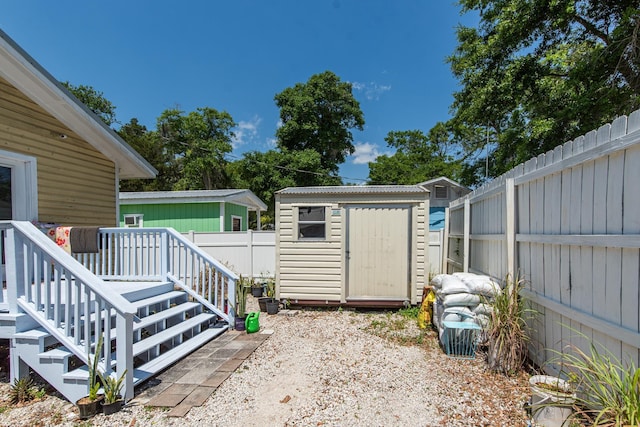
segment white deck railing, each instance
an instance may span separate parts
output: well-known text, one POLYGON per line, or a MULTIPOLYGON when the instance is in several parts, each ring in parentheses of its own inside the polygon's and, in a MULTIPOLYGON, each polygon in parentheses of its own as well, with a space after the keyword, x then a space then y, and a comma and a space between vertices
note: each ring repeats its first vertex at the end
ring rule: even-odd
POLYGON ((5 238, 4 253, 6 264, 7 304, 10 313, 26 312, 60 342, 86 364, 96 356, 103 361, 100 366, 101 371, 110 374, 112 370, 112 355, 109 346, 103 346, 101 354, 95 355, 95 346, 100 336, 104 336, 104 342, 112 342, 112 327, 116 332, 116 373, 126 371, 123 394, 127 399, 133 397, 133 322, 136 311, 134 306, 79 263, 29 222, 12 221, 0 223, 5 238), (107 317, 101 313, 111 313, 107 317))
MULTIPOLYGON (((116 331, 116 371, 122 372, 126 369, 123 394, 128 399, 133 397, 133 324, 136 313, 135 307, 109 286, 109 281, 169 281, 232 325, 234 320, 235 283, 238 278, 235 274, 173 229, 157 228, 138 229, 128 228, 102 228, 99 232, 99 253, 70 255, 28 221, 0 222, 0 232, 3 237, 3 251, 6 262, 7 299, 1 305, 11 313, 26 312, 85 363, 94 358, 95 345, 102 334, 105 343, 112 341, 112 328, 116 331), (108 317, 101 313, 112 313, 108 317)), ((109 346, 105 346, 97 357, 104 361, 100 369, 109 375, 112 371, 113 361, 109 346)))
POLYGON ((76 259, 97 276, 107 280, 152 280, 171 281, 219 316, 232 324, 233 320, 233 309, 235 298, 235 283, 238 278, 236 274, 172 228, 101 228, 99 235, 99 252, 95 254, 75 254, 76 259))

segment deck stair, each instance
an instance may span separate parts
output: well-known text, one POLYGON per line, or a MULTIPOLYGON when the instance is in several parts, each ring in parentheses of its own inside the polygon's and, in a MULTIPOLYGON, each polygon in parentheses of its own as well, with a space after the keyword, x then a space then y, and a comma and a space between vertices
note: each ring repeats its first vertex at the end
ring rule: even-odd
MULTIPOLYGON (((139 284, 113 282, 114 288, 121 288, 120 293, 137 309, 137 317, 133 328, 134 386, 148 379, 229 329, 228 324, 183 291, 173 290, 173 284, 164 282, 139 284)), ((42 326, 14 334, 14 353, 25 363, 64 395, 69 401, 73 402, 86 395, 89 381, 88 367, 42 326)), ((113 355, 110 367, 104 366, 104 360, 100 362, 101 371, 108 372, 116 368, 115 346, 116 338, 115 318, 112 313, 102 312, 99 316, 112 319, 108 322, 113 325, 109 335, 113 355)))

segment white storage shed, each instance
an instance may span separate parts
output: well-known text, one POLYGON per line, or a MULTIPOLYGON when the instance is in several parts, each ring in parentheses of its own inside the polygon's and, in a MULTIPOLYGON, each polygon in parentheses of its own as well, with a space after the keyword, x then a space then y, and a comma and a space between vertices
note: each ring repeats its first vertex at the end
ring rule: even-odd
POLYGON ((393 185, 389 186, 338 186, 285 188, 276 193, 276 262, 277 298, 288 298, 293 304, 310 305, 335 305, 391 307, 417 303, 428 280, 428 237, 429 191, 417 185, 393 185))

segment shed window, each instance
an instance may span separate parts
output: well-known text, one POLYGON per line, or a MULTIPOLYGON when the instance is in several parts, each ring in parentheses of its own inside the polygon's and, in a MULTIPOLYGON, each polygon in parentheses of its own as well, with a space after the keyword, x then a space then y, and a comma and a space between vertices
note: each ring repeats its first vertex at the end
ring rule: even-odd
POLYGON ((435 192, 435 198, 438 199, 447 199, 448 197, 448 188, 445 186, 436 186, 438 185, 434 186, 435 192))
POLYGON ((298 207, 298 239, 325 239, 326 233, 325 206, 310 206, 308 207, 298 207))
POLYGON ((143 214, 125 214, 124 217, 124 223, 125 227, 131 228, 135 228, 142 227, 143 225, 143 214))
POLYGON ((241 226, 242 218, 238 216, 232 216, 232 231, 242 231, 241 228, 241 226))

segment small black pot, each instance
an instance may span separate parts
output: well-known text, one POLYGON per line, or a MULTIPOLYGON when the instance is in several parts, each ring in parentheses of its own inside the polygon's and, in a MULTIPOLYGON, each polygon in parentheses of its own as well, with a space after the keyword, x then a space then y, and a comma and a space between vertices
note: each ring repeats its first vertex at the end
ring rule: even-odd
POLYGON ((246 318, 244 317, 237 317, 239 316, 235 317, 235 322, 234 327, 235 325, 235 330, 240 331, 244 331, 246 327, 245 326, 245 322, 246 318))
POLYGON ((121 399, 109 404, 104 403, 102 404, 102 408, 104 415, 110 415, 115 413, 121 410, 123 405, 123 399, 122 401, 121 399))
POLYGON ((87 419, 92 417, 97 414, 100 410, 104 395, 99 395, 97 399, 93 401, 89 401, 88 399, 84 397, 75 402, 77 407, 78 407, 80 419, 87 419))
POLYGON ((267 311, 266 302, 269 300, 271 300, 271 298, 265 297, 261 298, 259 298, 258 301, 259 307, 261 312, 265 312, 267 311))
POLYGON ((261 287, 252 287, 252 296, 255 297, 262 297, 263 292, 263 288, 261 287))
POLYGON ((278 300, 273 298, 272 298, 267 301, 266 302, 266 308, 267 314, 277 314, 279 310, 279 306, 280 304, 278 300))

